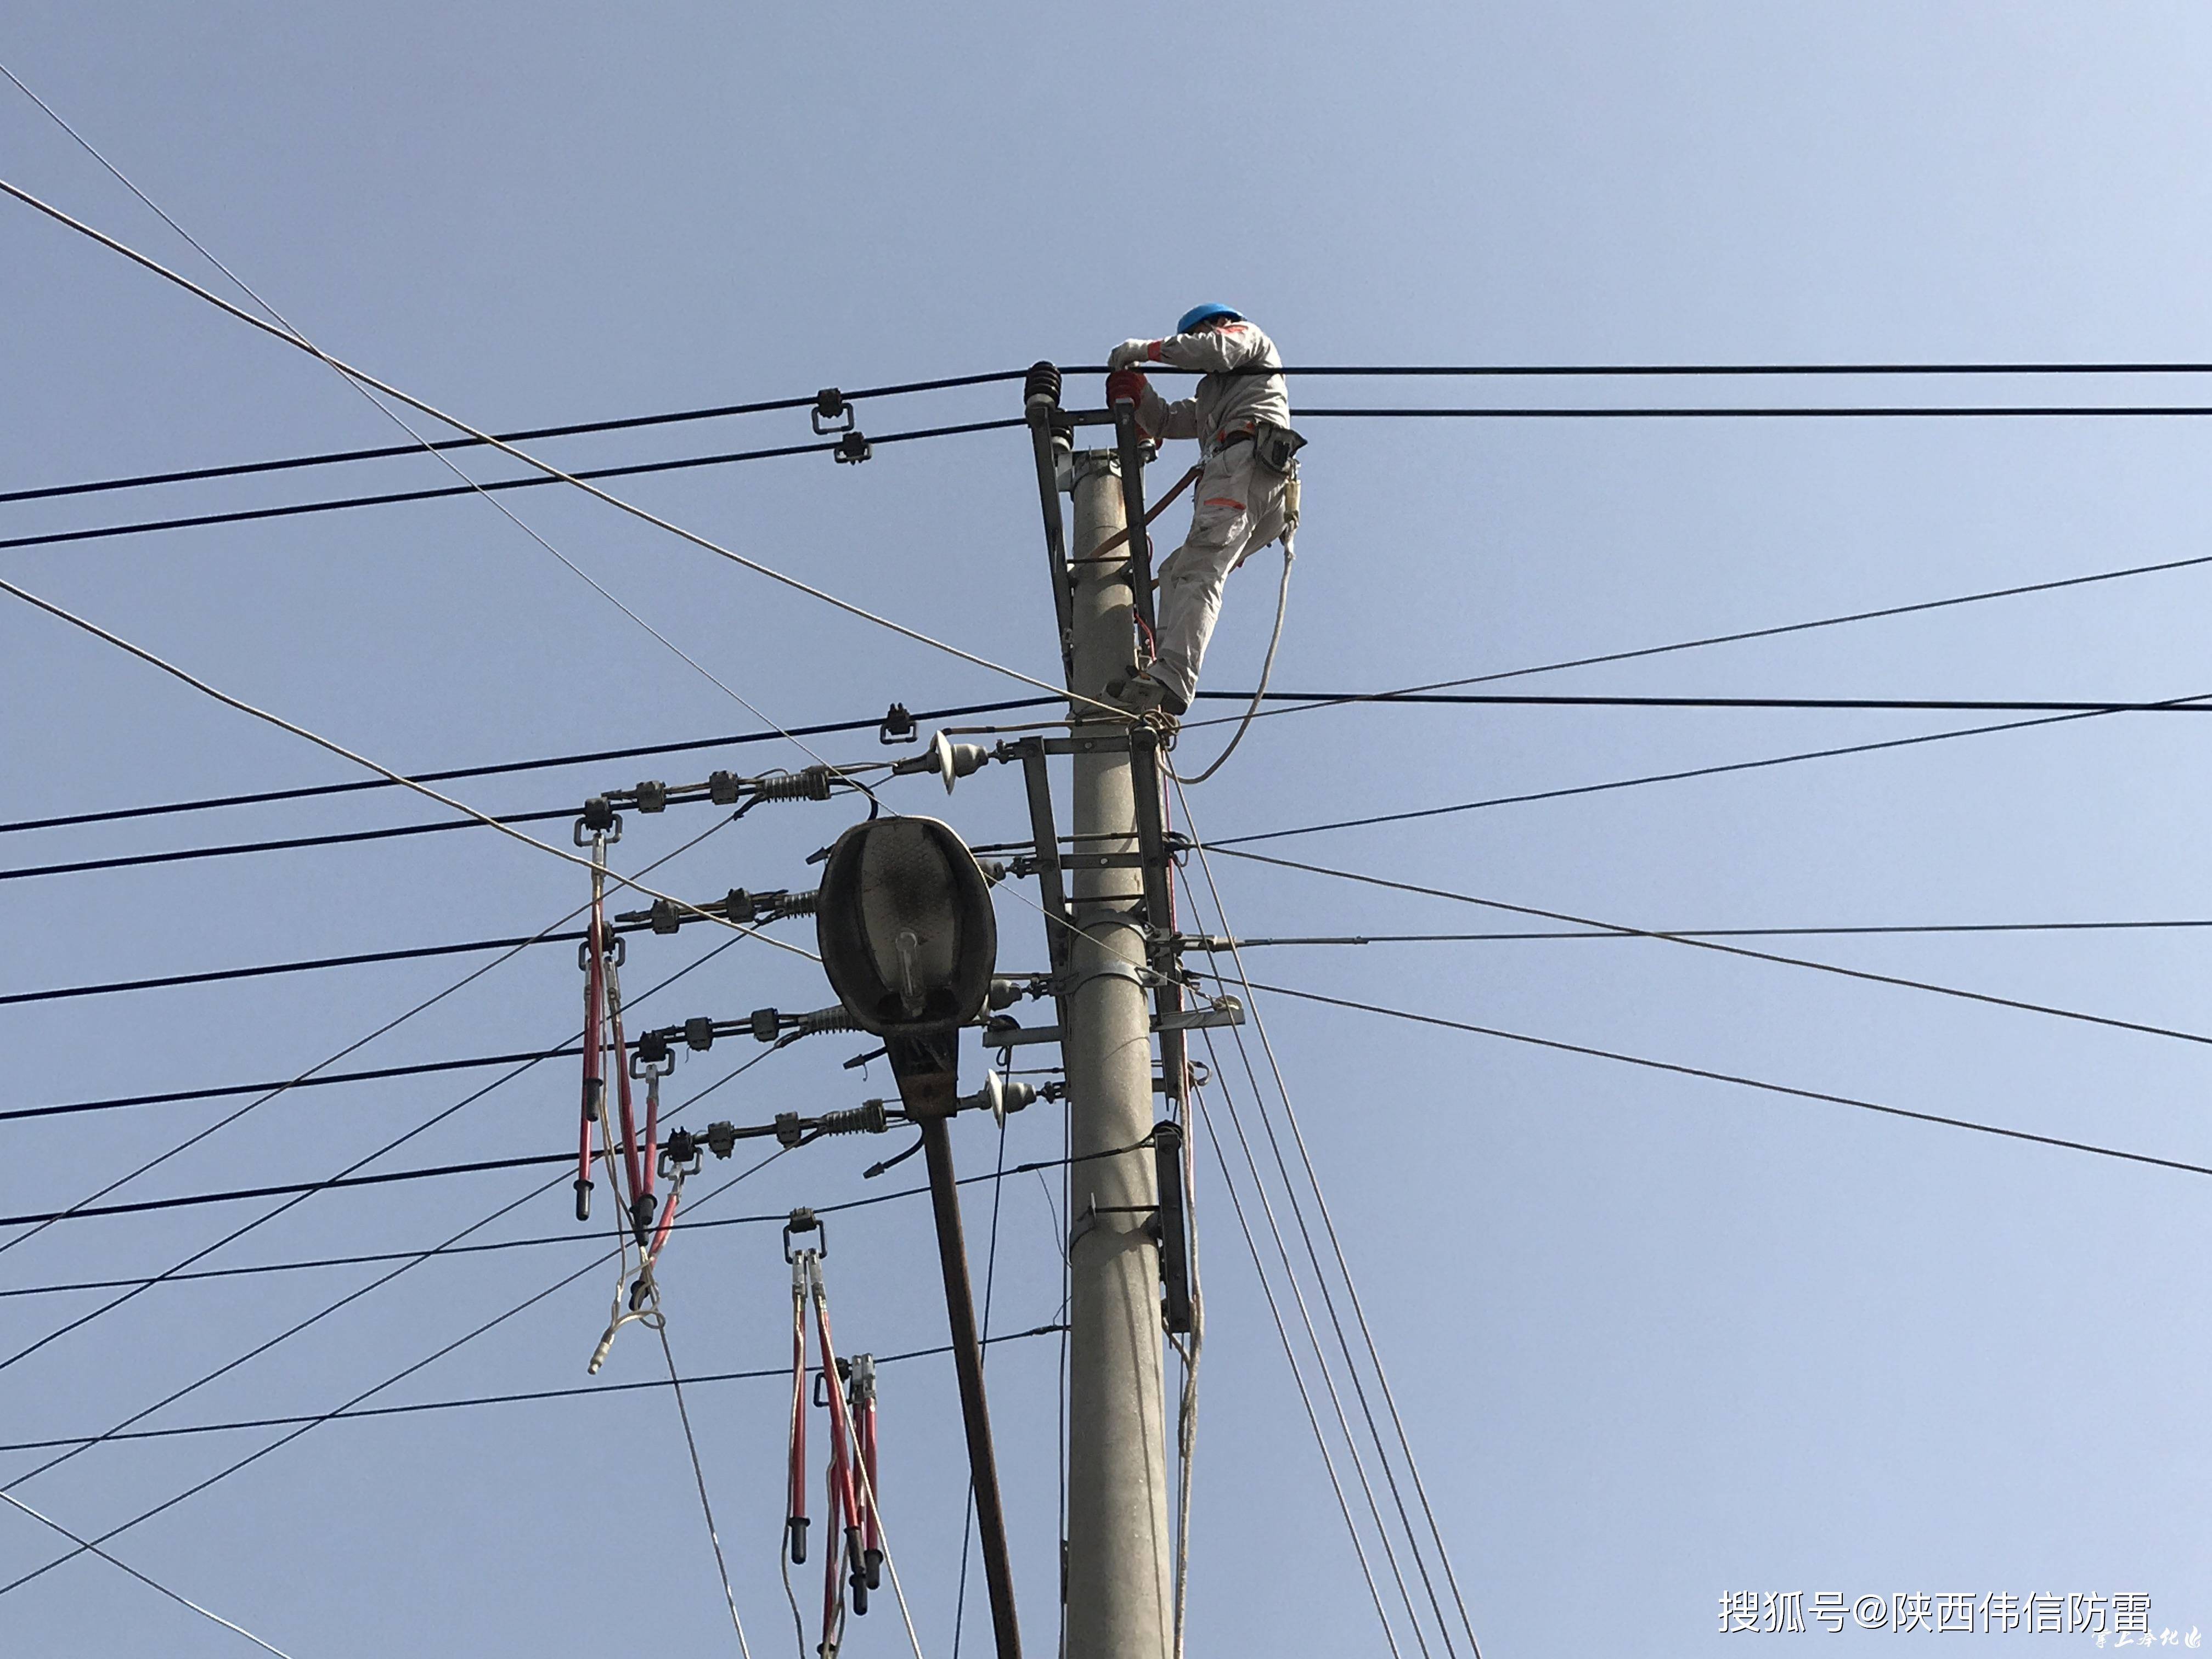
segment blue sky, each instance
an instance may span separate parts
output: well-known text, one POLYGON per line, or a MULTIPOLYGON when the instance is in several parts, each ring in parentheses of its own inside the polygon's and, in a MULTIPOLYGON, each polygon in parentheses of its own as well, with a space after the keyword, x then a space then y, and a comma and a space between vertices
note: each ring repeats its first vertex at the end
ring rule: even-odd
MULTIPOLYGON (((2209 361, 2203 15, 2186 6, 1723 5, 1066 11, 457 6, 113 8, 22 4, 0 54, 170 213, 330 350, 486 427, 532 426, 1100 356, 1211 297, 1246 309, 1297 363, 2209 361)), ((1509 1656, 1888 1639, 1718 1634, 1724 1591, 2149 1593, 2156 1626, 2208 1627, 2204 1179, 1277 998, 1261 1002, 1487 1654, 1509 1656)), ((2212 513, 2196 421, 1315 421, 1280 688, 1350 691, 1453 678, 2200 554, 2212 513)), ((1285 857, 1650 927, 2212 917, 2195 716, 2083 722, 1270 843, 1285 857)), ((300 1656, 730 1642, 671 1402, 648 1391, 329 1425, 118 1542, 126 1559, 300 1656)), ((758 724, 478 500, 7 551, 3 574, 308 727, 403 769, 439 768, 752 730, 758 724)), ((1638 940, 1269 949, 1252 963, 1279 985, 2036 1133, 2212 1163, 2202 1046, 1638 940)), ((9 204, 0 374, 13 393, 0 489, 390 441, 399 434, 325 368, 9 204)), ((483 832, 0 883, 15 954, 0 991, 536 932, 583 898, 576 871, 483 832)), ((641 503, 765 562, 1031 675, 1056 672, 1026 442, 1013 432, 679 473, 624 487, 641 503)), ((1369 707, 1266 720, 1192 806, 1211 838, 1940 731, 1975 720, 1909 714, 1369 707)), ((1197 1469, 1190 1650, 1386 1650, 1206 1148, 1197 1211, 1211 1316, 1197 1469)), ((1526 689, 1620 694, 2160 699, 2203 693, 2202 571, 2182 571, 1526 681, 1526 689)), ((1021 687, 858 623, 563 490, 507 495, 529 524, 781 724, 1020 696, 1021 687)), ((9 819, 345 779, 342 765, 19 605, 0 611, 9 819)), ((459 978, 447 959, 5 1009, 11 1104, 290 1076, 459 978)), ((9 1441, 96 1432, 368 1280, 360 1267, 162 1285, 0 1374, 9 1441)), ((178 1425, 325 1411, 582 1264, 566 1243, 428 1264, 152 1419, 178 1425)), ((2191 1031, 2207 1029, 2204 935, 2170 931, 1791 939, 1782 952, 2191 1031)), ((137 1182, 143 1197, 327 1176, 476 1086, 466 1073, 301 1092, 137 1182)), ((950 1653, 963 1476, 951 1372, 930 1359, 885 1368, 886 1511, 926 1652, 950 1653)), ((1292 383, 1296 404, 2203 400, 2203 383, 1966 381, 1723 385, 1292 383)), ((741 1607, 759 1651, 791 1639, 775 1565, 783 1410, 775 1382, 706 1386, 691 1402, 741 1607)), ((671 1340, 687 1373, 779 1364, 788 1283, 771 1225, 684 1238, 667 1261, 671 1340)), ((322 1194, 210 1260, 222 1266, 423 1248, 530 1190, 528 1170, 322 1194)), ((887 1353, 943 1340, 927 1208, 908 1200, 840 1218, 830 1272, 842 1342, 887 1353)), ((5 1598, 24 1652, 225 1654, 242 1642, 83 1559, 5 1598)), ((1030 1646, 1052 1641, 1055 1344, 998 1348, 992 1377, 1030 1646)), ((573 1029, 574 962, 530 951, 374 1043, 362 1066, 532 1048, 573 1029)), ((58 1207, 215 1119, 212 1103, 10 1123, 7 1212, 58 1207)), ((610 1286, 595 1274, 401 1384, 396 1402, 580 1384, 610 1286)), ((1231 921, 1250 935, 1484 930, 1481 910, 1221 859, 1231 921)), ((423 820, 434 810, 363 797, 6 836, 9 866, 423 820)), ((104 1446, 21 1489, 70 1526, 114 1525, 274 1436, 244 1431, 104 1446)), ((233 1205, 59 1225, 0 1260, 0 1289, 155 1273, 252 1213, 233 1205)), ((447 480, 417 458, 372 469, 7 506, 0 537, 447 480)), ((10 88, 0 174, 199 276, 208 269, 10 88)), ((556 1152, 574 1120, 567 1061, 470 1105, 377 1168, 556 1152)), ((772 808, 665 867, 672 891, 801 886, 843 807, 772 808)), ((1032 1174, 1003 1187, 994 1323, 1011 1331, 1054 1317, 1056 1224, 1032 1174)), ((653 1002, 672 1018, 827 1001, 809 963, 740 945, 653 1002)), ((836 1109, 879 1090, 809 1043, 715 1095, 722 1115, 836 1109)), ((878 1146, 836 1143, 776 1164, 720 1203, 732 1215, 856 1197, 878 1146)), ((793 413, 545 446, 593 465, 806 439, 793 413)), ((481 781, 471 804, 521 812, 734 761, 685 757, 481 781)), ((1272 610, 1273 553, 1236 580, 1206 683, 1249 686, 1272 610)), ((1012 774, 993 769, 928 802, 976 841, 1023 829, 1012 774)), ((863 406, 870 432, 1015 414, 1004 386, 863 406)), ((76 1292, 0 1299, 9 1352, 94 1304, 76 1292)), ((690 933, 632 950, 633 993, 706 951, 690 933)), ((1009 1162, 1055 1157, 1059 1127, 1043 1109, 1013 1121, 1009 1162)), ((8 1577, 53 1553, 41 1528, 1 1516, 8 1577)), ((485 1237, 571 1231, 557 1188, 485 1237)), ((706 823, 632 819, 632 868, 706 823)), ((1005 906, 1006 961, 1042 963, 1033 913, 1005 906)), ((605 1379, 649 1381, 659 1357, 629 1333, 605 1379)), ((990 1168, 996 1138, 963 1125, 963 1168, 990 1168)), ((848 1652, 903 1646, 877 1613, 848 1652)))

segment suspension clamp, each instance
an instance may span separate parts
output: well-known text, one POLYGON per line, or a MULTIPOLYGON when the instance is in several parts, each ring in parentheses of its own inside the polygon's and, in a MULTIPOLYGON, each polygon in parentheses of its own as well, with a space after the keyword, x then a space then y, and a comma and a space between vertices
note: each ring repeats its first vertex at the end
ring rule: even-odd
POLYGON ((795 1259, 791 1243, 796 1235, 811 1232, 817 1233, 821 1241, 816 1249, 819 1255, 827 1255, 826 1226, 811 1208, 801 1206, 793 1210, 782 1231, 784 1257, 788 1263, 795 1259))
POLYGON ((838 388, 830 387, 820 390, 810 416, 812 428, 817 435, 826 436, 853 430, 857 413, 838 388), (842 424, 830 425, 824 422, 838 422, 842 416, 842 424))
POLYGON ((885 746, 916 742, 919 735, 915 720, 902 703, 892 702, 878 728, 878 742, 885 746))
POLYGON ((837 444, 833 457, 836 463, 858 465, 872 459, 872 448, 863 434, 856 430, 848 430, 837 444))
POLYGON ((605 796, 593 796, 585 802, 581 816, 576 821, 572 830, 573 843, 580 848, 588 846, 595 836, 603 836, 611 844, 622 839, 622 819, 605 796))

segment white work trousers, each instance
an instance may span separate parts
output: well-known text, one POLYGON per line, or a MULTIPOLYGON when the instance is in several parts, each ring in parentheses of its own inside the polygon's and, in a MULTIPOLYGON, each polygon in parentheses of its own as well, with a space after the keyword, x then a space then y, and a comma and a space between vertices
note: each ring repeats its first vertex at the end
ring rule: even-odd
POLYGON ((1194 693, 1200 665, 1217 619, 1226 579, 1249 555, 1282 534, 1285 477, 1255 464, 1253 443, 1248 441, 1208 456, 1197 484, 1192 526, 1185 541, 1158 566, 1157 654, 1152 675, 1186 704, 1194 693))

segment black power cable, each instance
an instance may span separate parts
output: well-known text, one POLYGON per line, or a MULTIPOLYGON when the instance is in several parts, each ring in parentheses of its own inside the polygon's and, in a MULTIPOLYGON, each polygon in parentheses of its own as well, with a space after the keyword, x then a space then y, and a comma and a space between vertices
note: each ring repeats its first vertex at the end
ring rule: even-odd
MULTIPOLYGON (((24 992, 0 995, 0 1006, 223 981, 344 967, 475 953, 543 944, 581 942, 588 938, 587 932, 580 931, 413 947, 195 972, 24 992)), ((617 933, 634 931, 643 924, 611 925, 617 933)))
MULTIPOLYGON (((574 1243, 604 1243, 603 1234, 572 1232, 474 1244, 449 1244, 425 1250, 386 1252, 291 1261, 127 1279, 15 1287, 0 1291, 0 1298, 106 1289, 141 1289, 161 1284, 399 1261, 419 1261, 433 1258, 574 1243)), ((1062 1167, 1103 1157, 1119 1156, 1129 1148, 1041 1160, 957 1178, 956 1186, 975 1185, 1062 1167)), ((811 1206, 817 1215, 839 1213, 929 1194, 927 1185, 887 1191, 837 1203, 811 1206)), ((788 1222, 787 1211, 708 1219, 678 1218, 671 1230, 675 1232, 788 1222)))
MULTIPOLYGON (((834 440, 572 471, 562 477, 537 474, 523 477, 164 519, 0 539, 0 550, 87 541, 141 533, 301 516, 352 508, 470 495, 565 483, 640 476, 837 450, 843 440, 834 440)), ((874 446, 1024 427, 1025 420, 1014 417, 897 432, 868 438, 874 446)))
MULTIPOLYGON (((139 475, 71 484, 0 492, 0 503, 83 495, 182 482, 192 482, 483 447, 483 440, 466 436, 424 443, 397 444, 269 460, 139 475)), ((819 394, 744 404, 728 404, 494 434, 500 443, 629 430, 762 413, 791 410, 817 405, 819 394)), ((1027 372, 1018 369, 857 389, 840 394, 847 402, 1022 380, 1027 372)))
POLYGON ((320 1073, 291 1079, 115 1097, 0 1111, 0 1121, 213 1099, 279 1090, 293 1090, 484 1067, 579 1055, 583 1050, 574 1045, 544 1050, 431 1061, 351 1072, 320 1073))
MULTIPOLYGON (((101 1437, 72 1437, 22 1443, 0 1443, 0 1453, 51 1449, 106 1442, 162 1438, 536 1401, 613 1395, 635 1391, 793 1376, 792 1368, 787 1364, 773 1369, 708 1374, 678 1379, 658 1378, 424 1401, 394 1407, 355 1408, 325 1413, 238 1420, 146 1430, 125 1431, 101 1437)), ((1025 1340, 1060 1333, 1068 1328, 1060 1323, 1049 1323, 1023 1331, 981 1338, 980 1342, 990 1345, 1025 1340)), ((946 1345, 872 1357, 878 1365, 951 1354, 953 1347, 946 1345)), ((772 1218, 787 1222, 787 1215, 772 1218)))
MULTIPOLYGON (((1547 378, 1638 378, 2057 376, 2212 374, 2212 363, 2111 363, 1953 364, 1313 366, 1271 371, 1301 377, 1543 379, 1547 378)), ((0 492, 0 503, 70 496, 183 482, 193 482, 483 447, 483 440, 465 436, 424 444, 399 444, 0 492)), ((817 394, 528 428, 495 434, 499 442, 514 442, 623 431, 817 406, 817 394)), ((1025 368, 862 388, 838 393, 846 402, 1021 381, 1027 376, 1025 368)), ((1148 373, 1182 374, 1197 373, 1157 363, 1146 366, 1148 373)), ((1065 374, 1103 374, 1103 366, 1064 368, 1065 374)))
MULTIPOLYGON (((879 718, 853 720, 690 740, 581 752, 508 763, 408 773, 416 782, 438 782, 762 743, 786 738, 836 734, 876 729, 884 722, 879 718)), ((178 802, 0 823, 0 834, 343 794, 400 787, 381 777, 339 783, 249 793, 178 802)), ((1040 696, 916 711, 909 718, 921 721, 1009 711, 1058 703, 1064 699, 1040 696)))
MULTIPOLYGON (((1847 419, 2196 417, 2212 416, 2212 405, 1692 406, 1626 407, 1526 406, 1407 408, 1308 407, 1298 411, 1298 419, 1478 419, 1506 420, 1847 419)), ((542 475, 117 524, 0 539, 0 550, 69 544, 181 529, 243 523, 583 481, 628 477, 842 450, 845 440, 830 440, 570 471, 564 477, 542 475)), ((877 446, 1026 427, 1020 416, 888 433, 866 441, 877 446)))
MULTIPOLYGON (((2098 709, 1811 750, 1608 781, 1358 817, 1212 840, 1207 845, 1216 848, 1353 828, 1419 820, 1505 805, 1559 799, 1662 783, 1762 769, 1807 761, 1893 750, 1974 736, 2097 718, 2107 711, 2098 709)), ((2174 702, 2202 702, 2209 694, 2196 694, 2174 702)))
POLYGON ((1462 1022, 1391 1006, 1363 1002, 1249 981, 1249 988, 1308 1001, 1651 1069, 1826 1103, 1837 1104, 1882 1115, 2187 1173, 2212 1176, 2210 1166, 1881 1103, 1824 1091, 1802 1089, 1750 1078, 1462 1022))
POLYGON ((63 1211, 0 1217, 0 1227, 34 1224, 92 1218, 137 1213, 362 1186, 379 1185, 513 1169, 575 1163, 576 1154, 573 1152, 497 1159, 190 1194, 100 1206, 87 1206, 63 1211))
MULTIPOLYGON (((2 994, 0 1006, 190 986, 331 969, 435 957, 541 944, 581 942, 587 935, 579 931, 543 936, 467 941, 2 994)), ((2148 919, 2141 920, 1964 923, 1808 926, 1732 928, 1670 928, 1664 931, 1680 937, 1715 939, 2118 931, 2212 928, 2212 919, 2148 919)), ((1399 943, 1623 939, 1634 936, 1592 930, 1546 931, 1523 929, 1498 932, 1373 934, 1239 939, 1241 947, 1343 945, 1399 943)), ((615 927, 616 932, 636 931, 643 923, 615 927)))
MULTIPOLYGON (((1551 696, 1516 694, 1267 692, 1264 700, 1304 706, 1364 706, 1389 704, 1760 710, 1950 712, 2057 711, 2082 715, 2129 713, 2212 713, 2212 704, 2192 702, 2090 702, 1929 699, 1551 696)), ((386 827, 0 869, 0 881, 371 842, 485 827, 481 819, 467 818, 418 824, 386 827)), ((193 810, 193 803, 163 808, 130 809, 68 820, 33 820, 0 827, 0 833, 94 817, 193 810)), ((500 823, 520 824, 574 817, 575 807, 502 816, 500 823)), ((362 784, 232 798, 198 805, 226 805, 374 785, 362 784)), ((1057 702, 1057 699, 1040 698, 942 712, 955 714, 1057 702)), ((1238 691, 1199 691, 1198 698, 1249 702, 1252 694, 1238 691)), ((508 767, 470 768, 462 776, 562 763, 532 762, 508 767)), ((664 750, 750 739, 716 739, 693 744, 658 746, 664 750)), ((842 723, 838 729, 859 729, 878 722, 842 723)), ((425 774, 425 781, 454 774, 425 774)))

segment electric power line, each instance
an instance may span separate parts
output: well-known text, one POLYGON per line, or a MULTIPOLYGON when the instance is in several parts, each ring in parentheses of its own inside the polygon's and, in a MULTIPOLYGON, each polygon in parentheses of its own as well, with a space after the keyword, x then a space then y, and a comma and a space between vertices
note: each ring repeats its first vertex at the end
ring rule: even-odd
MULTIPOLYGON (((385 492, 336 499, 129 522, 0 539, 0 550, 85 542, 125 536, 296 517, 351 509, 500 492, 568 482, 638 477, 836 450, 841 440, 833 440, 577 471, 561 475, 545 474, 501 480, 385 492)), ((1024 419, 1008 418, 890 433, 867 439, 873 446, 1023 427, 1024 419)))
MULTIPOLYGON (((2085 716, 2130 713, 2212 713, 2212 704, 2191 702, 2084 702, 1844 698, 1683 697, 1419 694, 1265 693, 1266 701, 1331 706, 1403 704, 1549 706, 1638 708, 1947 711, 2057 710, 2085 716)), ((213 845, 0 869, 0 881, 91 872, 186 861, 376 842, 453 830, 551 821, 575 816, 576 807, 562 807, 542 811, 213 845)), ((93 819, 194 810, 199 805, 228 805, 251 800, 285 799, 373 784, 277 792, 160 808, 127 809, 67 819, 35 820, 0 827, 0 832, 93 819)), ((1836 749, 1748 764, 1764 766, 1932 740, 1920 738, 1836 749)), ((533 762, 467 769, 453 773, 421 775, 417 779, 480 775, 561 763, 533 762)), ((1675 781, 1722 770, 1747 769, 1739 764, 1630 781, 1635 782, 1675 781)), ((1026 699, 1012 704, 973 706, 947 714, 967 714, 1010 707, 1036 706, 1048 699, 1026 699)), ((1249 701, 1249 693, 1202 690, 1198 697, 1249 701)), ((655 746, 661 750, 708 746, 723 740, 655 746)), ((866 721, 839 724, 836 729, 854 730, 880 723, 866 721)), ((1549 799, 1549 794, 1508 798, 1511 801, 1549 799)), ((1276 834, 1313 833, 1310 828, 1276 834)), ((1502 800, 1476 803, 1480 805, 1509 804, 1502 800)), ((1998 725, 1980 731, 2010 729, 1998 725)))
MULTIPOLYGON (((2091 363, 1730 365, 1440 365, 1306 366, 1273 370, 1290 377, 1541 379, 1546 378, 1940 377, 1973 376, 2193 375, 2212 374, 2208 363, 2091 363)), ((0 492, 0 504, 411 456, 425 446, 409 444, 351 449, 0 492)), ((817 407, 820 392, 754 402, 708 406, 520 429, 494 434, 502 443, 624 431, 817 407)), ((838 391, 845 403, 1020 381, 1028 370, 1018 368, 838 391)), ((481 447, 484 440, 461 436, 429 446, 440 452, 481 447)), ((1103 366, 1063 368, 1063 374, 1103 374, 1103 366)), ((1198 372, 1148 364, 1147 373, 1181 374, 1198 372)))
POLYGON ((0 1121, 228 1097, 270 1091, 287 1091, 471 1069, 576 1055, 582 1052, 576 1047, 559 1047, 544 1050, 465 1057, 277 1080, 109 1097, 35 1107, 12 1109, 0 1113, 0 1121))
MULTIPOLYGON (((464 436, 425 445, 413 443, 343 450, 264 460, 136 475, 63 485, 0 492, 0 503, 100 493, 176 483, 202 481, 420 454, 427 448, 441 453, 483 447, 483 440, 464 436)), ((523 429, 493 434, 503 443, 623 431, 807 408, 817 404, 819 393, 757 402, 711 406, 523 429)), ((1022 380, 1027 371, 1018 369, 860 388, 840 395, 851 402, 1022 380)), ((803 446, 803 449, 835 448, 835 438, 829 444, 803 446)))
POLYGON ((2212 1176, 2212 1166, 1877 1103, 1829 1092, 1804 1089, 1712 1070, 1463 1022, 1388 1006, 1372 1004, 1250 981, 1253 990, 1589 1057, 1825 1103, 1835 1104, 1899 1118, 2186 1173, 2212 1176))
MULTIPOLYGON (((876 729, 884 723, 879 718, 854 720, 459 768, 410 772, 407 775, 420 782, 438 782, 763 743, 781 738, 827 735, 876 729)), ((397 787, 389 778, 374 777, 338 783, 265 791, 0 823, 0 834, 386 789, 397 787)), ((1065 697, 1032 697, 916 711, 908 717, 917 722, 1017 710, 1065 702, 1065 697)))
MULTIPOLYGON (((1363 817, 1224 838, 1209 844, 1217 850, 1257 842, 1440 817, 1510 805, 1533 803, 1761 769, 1808 761, 1887 750, 1996 732, 2021 730, 2101 717, 2105 711, 2095 710, 1997 723, 1895 738, 1793 752, 1748 761, 1726 763, 1627 778, 1363 817)), ((2171 700, 2175 704, 2203 702, 2212 692, 2171 700)))
POLYGON ((1621 937, 1659 941, 1767 963, 1800 968, 1849 979, 1917 991, 2061 1019, 2203 1045, 2212 1045, 2212 1035, 2109 1017, 1893 975, 1753 950, 1707 939, 1692 938, 1349 871, 1219 848, 1224 855, 1390 890, 1610 932, 1621 937))
MULTIPOLYGON (((539 944, 577 943, 588 937, 581 931, 418 946, 0 994, 0 1006, 92 997, 471 953, 539 944)), ((2002 934, 2008 933, 2212 929, 2212 918, 2002 922, 1795 926, 1725 928, 1675 927, 1659 930, 1680 938, 1700 939, 2002 934)), ((1360 946, 1392 944, 1580 940, 1615 940, 1635 936, 1605 929, 1516 930, 1510 931, 1286 936, 1238 939, 1244 948, 1360 946)), ((612 933, 636 932, 649 924, 610 925, 612 933)))
MULTIPOLYGON (((415 1262, 438 1257, 503 1252, 513 1249, 598 1242, 597 1235, 570 1233, 471 1244, 444 1244, 421 1250, 368 1253, 122 1279, 0 1288, 0 1298, 113 1289, 142 1289, 161 1284, 399 1261, 415 1262)), ((1126 1152, 1126 1147, 1109 1153, 1093 1153, 1032 1161, 1006 1167, 1003 1170, 956 1178, 956 1186, 975 1185, 1059 1168, 1126 1152)), ((817 1215, 836 1214, 929 1194, 929 1188, 923 1186, 893 1189, 844 1201, 811 1206, 817 1215)), ((574 1152, 553 1158, 516 1160, 403 1172, 396 1178, 412 1179, 554 1162, 574 1163, 574 1152)), ((671 1232, 787 1222, 787 1211, 703 1220, 678 1219, 671 1232)), ((219 1194, 187 1198, 187 1203, 222 1201, 232 1194, 219 1194)), ((342 1182, 313 1183, 317 1187, 359 1183, 342 1182)), ((720 1085, 719 1082, 692 1097, 696 1100, 720 1085)))

